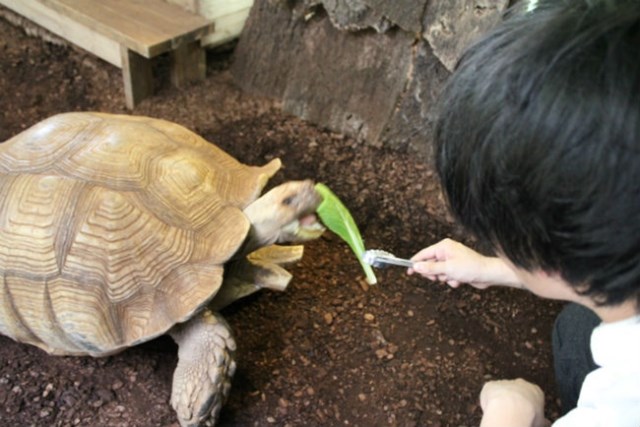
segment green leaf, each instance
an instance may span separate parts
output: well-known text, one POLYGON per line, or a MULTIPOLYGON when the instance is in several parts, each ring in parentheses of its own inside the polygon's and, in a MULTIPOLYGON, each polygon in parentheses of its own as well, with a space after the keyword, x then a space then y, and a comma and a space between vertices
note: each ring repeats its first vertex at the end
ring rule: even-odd
POLYGON ((363 256, 365 249, 364 243, 355 221, 347 208, 335 194, 325 185, 321 183, 317 183, 315 187, 316 191, 322 196, 323 200, 317 209, 317 214, 326 227, 339 236, 349 245, 357 257, 366 275, 366 279, 369 284, 374 284, 378 282, 371 266, 363 261, 363 256))

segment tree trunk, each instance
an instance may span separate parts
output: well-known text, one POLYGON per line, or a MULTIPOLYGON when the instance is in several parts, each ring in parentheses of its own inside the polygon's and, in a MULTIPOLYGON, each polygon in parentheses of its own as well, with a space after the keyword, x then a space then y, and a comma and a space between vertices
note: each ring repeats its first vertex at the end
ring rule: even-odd
POLYGON ((373 145, 415 150, 430 156, 435 102, 448 76, 465 47, 479 35, 495 24, 508 4, 507 0, 255 0, 234 55, 232 71, 238 84, 246 90, 280 100, 285 110, 306 120, 365 141, 373 145))

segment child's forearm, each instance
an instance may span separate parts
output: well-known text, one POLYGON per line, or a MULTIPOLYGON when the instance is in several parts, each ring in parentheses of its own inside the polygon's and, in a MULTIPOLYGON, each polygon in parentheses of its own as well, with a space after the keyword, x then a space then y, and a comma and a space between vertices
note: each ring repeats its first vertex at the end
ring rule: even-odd
POLYGON ((495 257, 486 257, 485 261, 486 275, 486 281, 494 284, 494 285, 518 288, 522 288, 523 286, 520 280, 515 273, 501 258, 495 257))

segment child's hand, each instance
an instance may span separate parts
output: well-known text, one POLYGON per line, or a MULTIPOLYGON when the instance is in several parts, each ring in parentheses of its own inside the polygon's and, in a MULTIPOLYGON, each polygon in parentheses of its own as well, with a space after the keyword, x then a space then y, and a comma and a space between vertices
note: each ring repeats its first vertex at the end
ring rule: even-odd
POLYGON ((458 242, 450 239, 445 239, 420 251, 411 258, 415 265, 408 270, 409 274, 417 273, 431 280, 444 282, 453 288, 457 287, 462 283, 467 283, 478 289, 484 289, 494 284, 507 286, 520 287, 519 282, 512 270, 499 258, 486 257, 458 242))
POLYGON ((528 426, 535 427, 542 427, 548 425, 544 415, 544 394, 538 386, 522 379, 510 380, 490 381, 485 384, 480 395, 480 402, 483 412, 481 426, 496 427, 528 426))

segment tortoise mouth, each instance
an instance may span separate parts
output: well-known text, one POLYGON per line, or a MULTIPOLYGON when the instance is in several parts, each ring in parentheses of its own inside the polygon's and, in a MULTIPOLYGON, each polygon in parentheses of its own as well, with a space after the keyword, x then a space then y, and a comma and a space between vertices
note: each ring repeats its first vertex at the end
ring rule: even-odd
POLYGON ((320 221, 318 217, 315 213, 311 213, 301 217, 298 221, 299 225, 300 232, 306 236, 309 236, 305 239, 314 239, 320 237, 326 229, 320 221))
POLYGON ((317 215, 317 210, 323 201, 321 194, 316 190, 315 185, 312 181, 307 181, 312 189, 313 199, 308 209, 299 215, 298 220, 300 232, 306 236, 304 240, 309 240, 319 238, 324 232, 326 228, 317 215))
POLYGON ((301 227, 312 226, 317 225, 315 224, 322 226, 319 221, 318 216, 314 213, 309 213, 302 216, 298 220, 301 227))
POLYGON ((283 235, 289 236, 286 240, 290 242, 301 242, 315 239, 320 237, 326 229, 319 220, 315 213, 309 213, 301 216, 283 228, 283 235))

